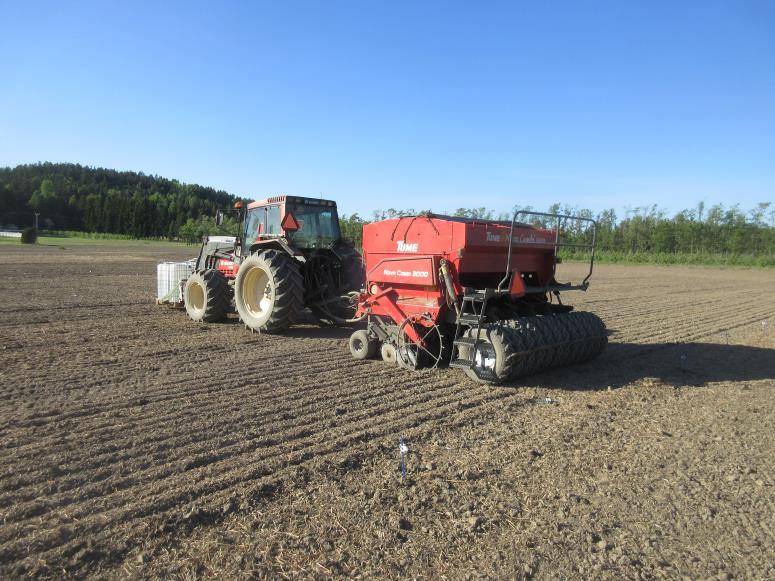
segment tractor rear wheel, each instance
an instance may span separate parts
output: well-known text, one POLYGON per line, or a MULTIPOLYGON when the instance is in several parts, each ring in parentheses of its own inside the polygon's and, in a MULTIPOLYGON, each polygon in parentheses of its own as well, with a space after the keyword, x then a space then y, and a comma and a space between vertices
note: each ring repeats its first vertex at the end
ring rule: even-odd
POLYGON ((267 250, 262 253, 250 256, 240 264, 235 283, 235 305, 242 321, 250 330, 274 333, 285 331, 296 319, 303 306, 303 279, 297 263, 287 255, 276 250, 267 250))
POLYGON ((190 318, 195 321, 209 323, 223 320, 230 305, 230 290, 225 276, 218 270, 207 269, 192 274, 186 281, 183 293, 185 308, 190 318))

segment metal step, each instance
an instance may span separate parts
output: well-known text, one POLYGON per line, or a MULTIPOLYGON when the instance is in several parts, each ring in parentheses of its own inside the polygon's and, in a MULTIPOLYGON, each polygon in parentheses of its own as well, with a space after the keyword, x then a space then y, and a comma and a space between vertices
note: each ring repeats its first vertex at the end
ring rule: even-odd
POLYGON ((457 317, 457 323, 466 325, 471 326, 479 326, 479 316, 474 314, 467 313, 463 313, 457 317))
POLYGON ((484 290, 467 290, 463 296, 463 301, 476 302, 483 302, 492 296, 492 289, 486 289, 484 290))
POLYGON ((484 296, 476 295, 467 295, 463 297, 463 301, 465 302, 474 303, 484 303, 486 299, 484 296))
POLYGON ((458 358, 459 359, 452 360, 449 364, 450 368, 451 367, 466 369, 473 367, 473 360, 462 359, 458 358))
POLYGON ((467 337, 459 337, 453 341, 453 345, 462 345, 475 346, 478 342, 475 338, 467 337))

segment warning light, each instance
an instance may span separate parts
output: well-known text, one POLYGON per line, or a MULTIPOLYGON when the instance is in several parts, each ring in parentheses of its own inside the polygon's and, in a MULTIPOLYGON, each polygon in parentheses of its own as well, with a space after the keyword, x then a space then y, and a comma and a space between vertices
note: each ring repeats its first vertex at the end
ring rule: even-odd
POLYGON ((238 200, 234 205, 234 209, 240 210, 243 206, 242 201, 240 201, 238 200))

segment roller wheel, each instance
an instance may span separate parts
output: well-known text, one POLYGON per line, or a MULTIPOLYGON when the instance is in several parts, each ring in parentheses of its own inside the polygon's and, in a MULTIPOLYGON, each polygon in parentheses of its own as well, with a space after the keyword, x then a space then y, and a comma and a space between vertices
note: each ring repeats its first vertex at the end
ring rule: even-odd
POLYGON ((363 360, 372 358, 376 355, 378 347, 378 341, 369 337, 368 333, 364 330, 357 330, 351 336, 349 342, 350 351, 353 357, 357 360, 363 360))
POLYGON ((274 333, 284 332, 295 321, 303 306, 303 279, 297 263, 286 254, 273 250, 267 250, 262 253, 250 256, 240 264, 235 283, 235 305, 242 321, 250 330, 274 333))
MULTIPOLYGON (((601 319, 592 313, 582 312, 573 312, 555 315, 527 316, 512 320, 506 320, 483 327, 480 335, 475 358, 475 369, 465 369, 467 375, 476 381, 488 383, 499 383, 507 380, 530 375, 544 370, 582 362, 596 357, 604 350, 607 343, 607 332, 601 319)), ((471 347, 460 346, 461 359, 471 359, 471 347)), ((468 337, 475 338, 477 332, 472 329, 467 332, 468 337)))
POLYGON ((222 272, 216 270, 208 269, 191 274, 185 283, 183 295, 186 312, 193 321, 211 323, 223 320, 230 305, 230 291, 228 283, 222 272))

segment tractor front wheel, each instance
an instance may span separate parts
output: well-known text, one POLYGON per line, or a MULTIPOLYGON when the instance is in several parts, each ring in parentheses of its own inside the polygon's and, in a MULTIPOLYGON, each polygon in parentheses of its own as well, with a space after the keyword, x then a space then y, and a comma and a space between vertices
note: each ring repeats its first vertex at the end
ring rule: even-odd
POLYGON ((192 274, 186 281, 183 293, 185 308, 190 318, 195 321, 209 323, 223 320, 230 305, 230 290, 226 278, 220 271, 209 269, 192 274))
POLYGON ((295 321, 303 306, 303 279, 297 263, 287 255, 276 250, 267 250, 259 254, 250 256, 240 264, 235 283, 235 305, 242 322, 251 330, 273 333, 283 332, 295 321))

